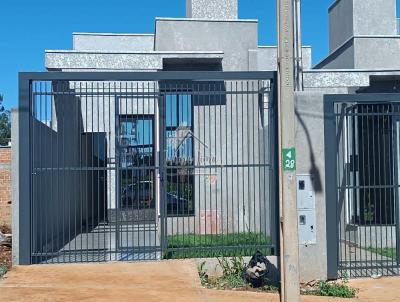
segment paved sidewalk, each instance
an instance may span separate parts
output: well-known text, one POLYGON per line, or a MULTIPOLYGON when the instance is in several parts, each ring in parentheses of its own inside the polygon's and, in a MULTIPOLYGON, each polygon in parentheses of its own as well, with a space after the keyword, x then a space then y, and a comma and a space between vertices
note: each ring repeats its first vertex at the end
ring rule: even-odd
MULTIPOLYGON (((102 301, 173 302, 187 301, 194 302, 243 302, 278 302, 280 297, 276 294, 272 294, 210 290, 202 288, 197 274, 196 263, 190 260, 183 261, 170 261, 139 263, 75 264, 59 265, 43 265, 15 267, 0 283, 0 301, 102 301)), ((391 301, 400 301, 400 294, 398 290, 400 283, 400 279, 390 279, 357 281, 353 284, 365 286, 365 290, 360 291, 360 296, 364 298, 356 301, 391 301), (391 298, 390 294, 397 295, 391 298)), ((302 297, 302 302, 342 301, 353 302, 349 299, 343 300, 339 299, 315 297, 302 297)))

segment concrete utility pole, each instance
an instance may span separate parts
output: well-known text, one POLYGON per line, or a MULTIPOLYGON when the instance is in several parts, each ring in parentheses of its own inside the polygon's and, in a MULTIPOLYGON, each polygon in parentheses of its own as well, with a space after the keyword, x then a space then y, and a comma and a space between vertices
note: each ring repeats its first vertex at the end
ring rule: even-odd
POLYGON ((278 98, 279 140, 280 154, 279 159, 280 165, 279 180, 280 212, 280 237, 281 278, 282 282, 281 297, 281 302, 299 302, 300 298, 299 275, 298 225, 296 191, 296 159, 295 136, 294 91, 294 21, 293 0, 277 0, 278 38, 278 98))

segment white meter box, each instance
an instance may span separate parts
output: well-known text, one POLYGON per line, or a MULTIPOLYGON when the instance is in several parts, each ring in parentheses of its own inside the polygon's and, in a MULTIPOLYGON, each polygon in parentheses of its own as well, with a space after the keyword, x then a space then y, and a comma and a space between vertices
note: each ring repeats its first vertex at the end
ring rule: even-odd
POLYGON ((315 195, 313 183, 313 179, 311 175, 297 175, 297 195, 298 217, 299 244, 303 245, 307 245, 316 244, 316 224, 315 201, 315 195))
POLYGON ((297 178, 297 205, 298 209, 315 209, 315 196, 312 177, 311 175, 298 175, 297 178))
POLYGON ((299 233, 299 244, 304 245, 309 245, 316 244, 316 226, 315 228, 316 221, 315 210, 311 209, 312 210, 300 210, 298 211, 299 219, 299 225, 298 229, 299 233))

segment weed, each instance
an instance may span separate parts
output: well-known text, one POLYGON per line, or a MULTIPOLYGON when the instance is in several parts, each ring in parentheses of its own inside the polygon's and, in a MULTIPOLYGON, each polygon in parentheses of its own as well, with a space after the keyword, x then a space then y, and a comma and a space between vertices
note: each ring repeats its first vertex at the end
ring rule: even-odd
POLYGON ((243 278, 241 277, 243 276, 235 275, 228 275, 226 276, 222 276, 222 277, 218 279, 218 288, 227 288, 234 289, 241 288, 247 285, 247 284, 243 278))
POLYGON ((8 271, 8 269, 6 265, 2 264, 0 264, 0 277, 4 276, 8 271))
POLYGON ((218 258, 218 261, 223 273, 223 276, 229 276, 234 275, 242 277, 243 273, 244 265, 245 267, 243 257, 239 256, 240 257, 234 257, 229 260, 226 257, 218 258))
POLYGON ((243 278, 243 270, 245 265, 243 259, 240 255, 239 257, 235 257, 228 259, 224 257, 218 259, 219 265, 222 270, 222 276, 218 278, 213 279, 212 286, 219 288, 240 288, 245 286, 247 284, 243 278))
POLYGON ((338 297, 341 298, 355 298, 357 291, 357 290, 349 286, 347 279, 339 283, 333 282, 322 281, 318 284, 318 288, 316 294, 320 296, 338 297))
POLYGON ((198 267, 198 271, 201 282, 202 285, 204 286, 208 284, 209 282, 209 277, 205 268, 205 266, 206 262, 204 260, 198 267))

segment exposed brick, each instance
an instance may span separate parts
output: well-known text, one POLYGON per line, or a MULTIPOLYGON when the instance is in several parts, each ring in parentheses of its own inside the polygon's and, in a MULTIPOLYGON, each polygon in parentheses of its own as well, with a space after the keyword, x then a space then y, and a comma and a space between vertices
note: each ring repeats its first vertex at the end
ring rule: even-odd
POLYGON ((4 165, 0 167, 0 224, 5 224, 9 226, 11 225, 11 172, 7 165, 10 167, 11 165, 11 148, 0 148, 0 165, 4 165))

